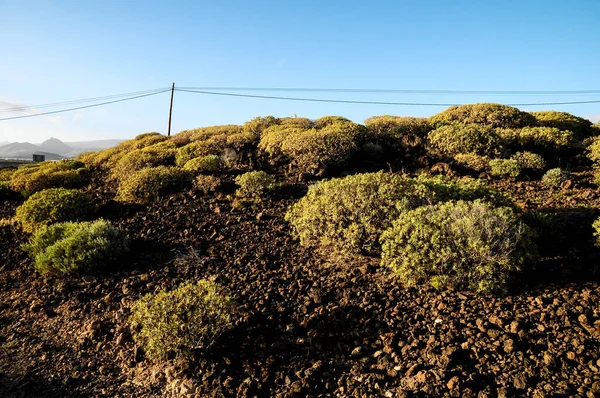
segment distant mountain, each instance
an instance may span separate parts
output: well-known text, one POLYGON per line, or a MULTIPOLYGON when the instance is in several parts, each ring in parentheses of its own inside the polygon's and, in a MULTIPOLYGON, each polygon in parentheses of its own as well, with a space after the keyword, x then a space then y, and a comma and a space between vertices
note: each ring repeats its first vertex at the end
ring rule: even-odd
POLYGON ((48 152, 57 154, 64 155, 70 154, 74 149, 60 140, 52 137, 41 144, 39 146, 42 150, 48 152))
POLYGON ((46 160, 59 160, 65 158, 65 156, 47 151, 44 151, 42 147, 26 142, 22 143, 11 143, 6 145, 0 146, 0 158, 11 159, 20 159, 31 160, 34 153, 37 154, 42 154, 46 156, 46 160))

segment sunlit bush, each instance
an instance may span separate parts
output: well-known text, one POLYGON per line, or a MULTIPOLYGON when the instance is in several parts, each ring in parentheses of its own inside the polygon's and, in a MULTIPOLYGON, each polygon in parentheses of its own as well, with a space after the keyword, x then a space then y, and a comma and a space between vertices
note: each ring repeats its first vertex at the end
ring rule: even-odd
POLYGON ((20 206, 16 209, 16 220, 21 224, 24 231, 31 232, 42 226, 58 222, 83 220, 87 218, 95 212, 96 208, 89 196, 77 190, 60 188, 51 188, 35 193, 30 197, 20 206))
POLYGON ((189 183, 190 179, 189 173, 176 167, 158 166, 159 167, 141 169, 123 178, 119 181, 117 200, 125 202, 144 203, 156 199, 162 194, 180 189, 189 183))
POLYGON ((489 293, 503 290, 511 273, 520 269, 526 259, 533 257, 534 249, 529 229, 519 221, 511 208, 494 208, 491 204, 478 201, 457 201, 422 207, 400 214, 391 227, 382 234, 382 265, 390 267, 404 284, 413 285, 424 282, 439 288, 450 286, 461 289, 468 289, 482 293, 489 293))
POLYGON ((269 191, 273 189, 275 181, 272 176, 263 171, 252 171, 240 175, 235 178, 235 182, 239 187, 236 192, 236 195, 245 198, 258 198, 265 195, 269 191))
POLYGON ((455 162, 467 168, 477 172, 482 172, 486 170, 489 166, 490 157, 483 156, 472 153, 460 153, 454 156, 455 162))
POLYGON ((489 163, 490 170, 493 176, 504 177, 510 177, 517 178, 521 172, 521 169, 517 160, 513 159, 492 159, 489 163))
POLYGON ((226 290, 213 282, 206 280, 202 280, 194 284, 190 283, 184 283, 174 290, 169 292, 163 290, 155 294, 146 295, 132 305, 131 314, 129 320, 134 340, 143 347, 146 354, 150 358, 160 360, 168 359, 172 357, 190 357, 194 349, 200 349, 209 346, 219 335, 232 326, 235 312, 234 302, 226 290))
POLYGON ((100 220, 91 222, 68 222, 55 224, 43 227, 36 232, 24 248, 35 261, 35 267, 38 272, 45 274, 61 275, 79 271, 83 273, 98 270, 109 265, 116 260, 129 249, 126 236, 118 229, 112 226, 108 221, 100 220))
POLYGON ((541 180, 543 184, 549 187, 558 187, 569 178, 569 173, 559 168, 554 168, 547 171, 544 175, 541 180))
POLYGON ((10 184, 12 189, 27 197, 42 190, 50 188, 74 188, 79 186, 88 179, 89 173, 82 162, 75 160, 61 160, 63 161, 36 163, 25 165, 20 167, 12 174, 10 184))
POLYGON ((535 117, 528 113, 513 107, 494 103, 477 103, 458 106, 453 106, 429 118, 429 122, 435 128, 445 125, 458 123, 463 124, 472 124, 472 123, 494 127, 517 128, 535 125, 536 121, 535 117))
POLYGON ((533 150, 552 151, 557 151, 572 147, 575 143, 573 132, 560 130, 552 127, 526 127, 521 129, 497 129, 498 133, 508 145, 517 148, 521 148, 533 150))
POLYGON ((590 136, 592 131, 591 127, 592 123, 586 119, 578 117, 566 112, 550 111, 540 111, 531 113, 535 118, 539 126, 556 128, 563 131, 567 130, 573 132, 576 138, 580 140, 590 136))
POLYGON ((203 192, 201 193, 208 194, 217 191, 221 185, 221 181, 218 177, 209 175, 201 175, 196 176, 194 183, 194 188, 198 191, 203 192))
POLYGON ((511 159, 516 161, 520 169, 541 170, 545 169, 546 163, 542 156, 528 151, 518 152, 513 155, 511 159))
POLYGON ((218 170, 220 163, 219 157, 215 155, 208 155, 189 160, 184 166, 183 169, 190 172, 194 173, 211 172, 218 170))
POLYGON ((495 129, 487 126, 472 124, 465 125, 461 124, 443 126, 428 133, 428 139, 432 150, 437 154, 448 157, 452 157, 458 154, 472 153, 483 156, 496 156, 502 152, 502 143, 500 138, 496 133, 495 129))

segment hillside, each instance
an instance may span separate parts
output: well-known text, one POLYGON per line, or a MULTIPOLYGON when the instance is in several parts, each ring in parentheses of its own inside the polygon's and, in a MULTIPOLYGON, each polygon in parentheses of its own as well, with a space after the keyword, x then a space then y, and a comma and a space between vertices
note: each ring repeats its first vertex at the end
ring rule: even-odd
POLYGON ((339 116, 316 119, 260 117, 241 125, 211 126, 181 132, 169 138, 152 132, 73 160, 43 164, 0 175, 0 326, 0 396, 238 396, 242 397, 589 396, 600 394, 600 247, 600 197, 599 192, 600 126, 562 112, 526 112, 496 104, 476 104, 452 108, 426 119, 385 115, 369 118, 362 126, 339 116))

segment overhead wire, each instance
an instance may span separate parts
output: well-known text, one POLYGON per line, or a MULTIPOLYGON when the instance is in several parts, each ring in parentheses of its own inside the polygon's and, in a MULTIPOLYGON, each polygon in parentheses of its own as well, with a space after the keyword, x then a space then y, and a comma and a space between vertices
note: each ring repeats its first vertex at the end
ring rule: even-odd
POLYGON ((156 89, 133 92, 97 97, 74 100, 59 102, 36 105, 27 106, 23 106, 8 108, 4 108, 0 109, 0 112, 12 112, 25 111, 33 109, 40 109, 57 106, 64 105, 72 105, 80 103, 93 102, 113 99, 138 95, 147 94, 169 89, 165 87, 156 89))
POLYGON ((140 98, 147 97, 171 91, 171 89, 169 88, 161 91, 138 95, 125 98, 108 101, 100 103, 59 110, 41 113, 26 115, 16 116, 4 118, 0 118, 0 121, 19 119, 27 118, 60 113, 77 110, 84 109, 106 105, 121 102, 127 101, 140 98))
MULTIPOLYGON (((373 105, 390 105, 413 106, 453 106, 460 105, 460 103, 433 103, 411 102, 399 102, 377 101, 345 100, 296 97, 271 96, 263 95, 243 94, 209 91, 185 89, 181 88, 176 88, 175 91, 219 96, 266 99, 279 100, 330 103, 364 104, 373 105)), ((600 103, 600 100, 590 100, 588 101, 549 102, 539 103, 520 103, 506 104, 512 106, 535 106, 558 105, 583 104, 600 103)))

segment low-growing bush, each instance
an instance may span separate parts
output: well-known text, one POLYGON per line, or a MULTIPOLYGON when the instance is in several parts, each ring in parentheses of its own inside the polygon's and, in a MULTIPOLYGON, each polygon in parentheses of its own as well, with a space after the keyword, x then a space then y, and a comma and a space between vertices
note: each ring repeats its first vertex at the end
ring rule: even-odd
POLYGON ((578 117, 566 112, 550 111, 540 111, 531 113, 535 118, 538 125, 544 127, 550 127, 565 131, 566 130, 573 132, 578 140, 582 140, 590 136, 592 131, 591 130, 592 123, 586 119, 578 117))
POLYGON ((190 179, 187 172, 176 167, 159 166, 151 168, 145 168, 135 172, 121 179, 118 188, 117 200, 125 202, 142 203, 148 202, 157 198, 161 195, 167 192, 178 189, 186 185, 190 179))
POLYGON ((14 168, 0 168, 0 182, 10 182, 12 176, 15 172, 17 170, 14 168))
POLYGON ((489 163, 490 171, 493 176, 504 177, 518 177, 521 172, 521 169, 517 160, 513 159, 492 159, 489 163))
POLYGON ((272 176, 263 171, 252 171, 240 175, 235 178, 235 182, 239 187, 236 192, 236 195, 245 198, 258 198, 265 195, 268 191, 272 190, 275 182, 272 176))
POLYGON ((543 176, 541 181, 545 185, 551 187, 558 187, 569 178, 569 174, 565 171, 559 168, 554 168, 547 171, 543 176))
POLYGON ((197 283, 184 283, 171 292, 161 291, 155 294, 149 294, 143 297, 132 306, 131 313, 129 320, 134 340, 143 347, 147 356, 153 359, 160 360, 175 357, 190 357, 194 350, 207 347, 221 334, 233 325, 235 313, 234 301, 223 288, 213 282, 202 280, 197 283))
POLYGON ((513 107, 494 103, 478 103, 458 106, 453 106, 429 118, 430 124, 435 128, 445 125, 461 123, 462 124, 472 124, 472 123, 494 127, 517 128, 535 125, 536 121, 535 117, 528 113, 513 107))
POLYGON ((514 154, 511 158, 517 162, 519 167, 522 169, 538 170, 542 170, 545 168, 546 164, 542 156, 528 151, 518 152, 514 154))
POLYGON ((600 218, 599 218, 594 221, 592 226, 594 230, 594 234, 595 242, 596 246, 600 247, 600 218))
POLYGON ((88 171, 85 166, 81 161, 73 160, 61 160, 63 161, 36 163, 30 164, 19 167, 11 176, 11 188, 16 191, 27 197, 39 191, 50 188, 74 188, 80 185, 86 180, 89 175, 88 171))
POLYGON ((285 217, 292 227, 301 244, 328 248, 338 253, 374 253, 378 247, 379 236, 400 213, 427 204, 456 199, 474 199, 483 198, 497 204, 512 204, 512 202, 480 181, 469 178, 454 180, 441 176, 430 176, 422 175, 415 179, 402 175, 379 172, 360 174, 323 181, 309 187, 308 193, 289 209, 285 217))
POLYGON ((24 231, 31 232, 42 226, 65 221, 73 221, 84 220, 94 213, 96 209, 95 205, 91 199, 85 194, 77 190, 66 189, 62 188, 51 188, 36 193, 31 196, 20 206, 16 209, 16 220, 21 224, 24 231))
POLYGON ((118 259, 122 254, 128 250, 128 244, 126 236, 118 229, 105 220, 98 220, 91 222, 71 222, 59 223, 42 227, 32 237, 29 242, 23 247, 35 261, 35 267, 38 272, 45 274, 61 275, 76 272, 90 272, 102 269, 118 259))
POLYGON ((467 125, 459 124, 443 126, 428 133, 428 139, 431 149, 437 154, 451 158, 458 154, 472 153, 483 156, 495 156, 501 153, 502 149, 502 143, 494 128, 482 125, 472 124, 467 125))
POLYGON ((510 147, 522 149, 527 149, 536 151, 554 152, 563 150, 572 147, 575 143, 573 132, 561 130, 551 127, 526 127, 521 129, 497 129, 498 133, 506 143, 510 147))
POLYGON ((217 191, 221 185, 221 180, 217 177, 209 175, 201 175, 196 176, 194 183, 194 188, 202 193, 207 194, 217 191))
POLYGON ((589 159, 593 161, 596 165, 600 164, 600 139, 594 138, 596 139, 592 139, 590 144, 588 145, 587 150, 587 155, 589 159))
POLYGON ((117 181, 139 170, 152 167, 173 165, 175 159, 176 149, 174 145, 166 140, 157 144, 139 149, 133 150, 122 156, 115 166, 111 168, 111 178, 117 181))
POLYGON ((454 156, 455 162, 467 168, 477 172, 482 172, 486 170, 489 166, 490 157, 483 156, 472 153, 460 153, 454 156))
POLYGON ((506 282, 512 272, 517 271, 534 252, 530 230, 519 221, 511 208, 494 208, 491 204, 478 201, 459 201, 442 203, 423 207, 401 214, 381 236, 382 250, 382 265, 390 267, 404 284, 413 285, 423 282, 429 283, 438 288, 449 286, 461 289, 468 289, 483 293, 489 293, 503 290, 506 282))
POLYGON ((184 170, 194 173, 210 172, 218 170, 220 163, 219 157, 215 155, 208 155, 189 160, 183 167, 184 170))

